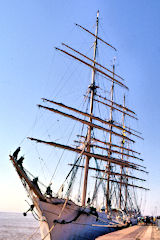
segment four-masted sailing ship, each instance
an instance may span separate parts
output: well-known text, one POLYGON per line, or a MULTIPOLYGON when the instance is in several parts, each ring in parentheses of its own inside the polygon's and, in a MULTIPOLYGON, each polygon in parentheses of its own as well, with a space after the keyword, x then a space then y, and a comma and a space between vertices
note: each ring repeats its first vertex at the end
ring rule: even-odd
MULTIPOLYGON (((142 138, 140 133, 126 125, 126 118, 137 120, 136 113, 126 106, 126 99, 124 94, 122 101, 116 102, 114 98, 115 87, 121 88, 125 91, 129 88, 124 84, 124 79, 115 72, 115 64, 113 64, 111 70, 101 64, 97 60, 97 47, 99 42, 116 51, 114 47, 99 37, 98 33, 99 21, 99 12, 97 12, 96 27, 95 34, 78 24, 75 25, 94 38, 94 46, 93 59, 66 44, 62 44, 67 50, 56 48, 59 51, 73 59, 88 67, 92 70, 92 78, 84 99, 88 103, 86 111, 82 111, 78 109, 53 100, 43 98, 44 105, 37 105, 42 109, 55 113, 69 119, 79 122, 81 126, 80 134, 78 134, 73 146, 62 144, 56 142, 43 140, 31 137, 28 138, 34 142, 43 144, 69 151, 74 152, 76 156, 74 161, 70 165, 70 170, 65 179, 68 181, 66 186, 62 185, 58 193, 53 194, 50 184, 46 189, 43 189, 37 177, 33 177, 23 166, 23 157, 18 157, 20 150, 20 146, 10 157, 10 158, 19 176, 33 203, 29 210, 34 211, 39 220, 42 239, 50 240, 57 239, 55 240, 88 239, 94 239, 99 236, 114 230, 120 225, 131 224, 136 224, 137 218, 141 213, 133 192, 137 189, 147 190, 148 189, 136 182, 146 181, 135 174, 139 172, 147 173, 146 168, 137 161, 144 161, 139 157, 140 153, 134 150, 132 146, 135 141, 133 138, 142 138), (110 99, 106 90, 102 93, 102 89, 96 78, 97 74, 110 84, 110 99), (121 122, 117 121, 114 117, 115 112, 121 116, 121 122), (78 190, 78 198, 71 196, 74 189, 78 190), (80 187, 75 183, 79 171, 79 177, 80 187), (62 111, 62 108, 68 112, 62 111), (100 107, 102 109, 100 115, 100 107), (54 108, 55 105, 58 109, 54 108)), ((53 189, 55 184, 52 184, 53 189)))

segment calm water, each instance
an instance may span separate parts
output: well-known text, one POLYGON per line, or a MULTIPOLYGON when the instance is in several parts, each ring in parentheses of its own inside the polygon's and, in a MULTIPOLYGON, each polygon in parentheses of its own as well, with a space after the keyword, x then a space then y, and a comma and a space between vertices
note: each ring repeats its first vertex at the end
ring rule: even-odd
POLYGON ((8 213, 0 212, 0 240, 39 240, 41 239, 39 230, 38 225, 38 221, 35 220, 32 216, 33 215, 29 215, 26 217, 23 216, 22 213, 8 213))

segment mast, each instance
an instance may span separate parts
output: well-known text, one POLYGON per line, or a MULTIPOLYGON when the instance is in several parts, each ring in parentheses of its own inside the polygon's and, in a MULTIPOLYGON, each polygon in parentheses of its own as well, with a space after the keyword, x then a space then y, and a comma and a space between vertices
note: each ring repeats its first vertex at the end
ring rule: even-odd
MULTIPOLYGON (((110 192, 109 194, 110 188, 110 175, 108 172, 107 177, 107 182, 106 197, 106 212, 107 214, 109 210, 110 198, 110 192)), ((110 109, 110 121, 112 124, 113 120, 113 115, 112 117, 113 113, 112 115, 113 111, 113 96, 114 86, 114 82, 112 79, 111 94, 111 105, 112 107, 110 109)), ((111 151, 112 135, 112 126, 110 126, 110 129, 111 131, 109 135, 109 141, 110 145, 109 146, 108 157, 110 158, 111 153, 110 149, 111 151)), ((106 168, 107 171, 110 172, 110 162, 108 162, 108 164, 106 168)), ((114 78, 115 66, 113 63, 113 80, 114 78)))
MULTIPOLYGON (((119 209, 121 209, 122 195, 122 175, 120 178, 120 183, 119 198, 119 209)), ((124 138, 122 138, 121 147, 122 147, 121 151, 122 153, 121 160, 123 161, 124 160, 123 158, 124 154, 123 156, 124 148, 123 150, 124 144, 124 140, 125 142, 124 138)), ((124 123, 125 118, 125 114, 123 112, 122 118, 122 122, 123 128, 125 128, 124 123)), ((125 110, 125 94, 124 96, 124 103, 123 104, 125 110)), ((121 175, 123 172, 123 166, 121 166, 121 175)), ((125 135, 125 130, 123 130, 123 135, 125 135)))
MULTIPOLYGON (((127 185, 129 184, 126 184, 125 187, 125 200, 124 209, 127 210, 127 206, 128 194, 128 189, 127 185)), ((128 168, 126 168, 126 175, 128 174, 128 168)), ((126 176, 126 183, 128 183, 128 177, 126 176)), ((129 145, 129 144, 128 143, 128 145, 129 145)))
MULTIPOLYGON (((93 106, 95 91, 95 67, 97 48, 98 31, 99 17, 99 11, 97 11, 96 29, 95 34, 94 51, 93 60, 92 77, 90 88, 90 94, 91 92, 90 101, 90 115, 94 114, 93 113, 93 106)), ((86 159, 84 173, 83 191, 82 194, 82 206, 85 206, 86 199, 87 187, 88 173, 89 167, 89 163, 90 157, 87 156, 86 159)), ((87 148, 87 152, 90 152, 91 146, 90 148, 91 138, 92 127, 90 126, 88 127, 87 140, 88 143, 87 148)), ((90 116, 89 121, 91 123, 92 123, 92 119, 90 116)))

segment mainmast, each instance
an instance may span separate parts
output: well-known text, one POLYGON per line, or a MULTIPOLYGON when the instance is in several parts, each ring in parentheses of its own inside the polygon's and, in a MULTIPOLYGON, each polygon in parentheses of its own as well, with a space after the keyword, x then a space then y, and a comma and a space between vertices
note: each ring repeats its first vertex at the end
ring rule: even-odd
MULTIPOLYGON (((107 182, 106 197, 106 212, 107 214, 109 210, 110 200, 110 162, 108 162, 108 164, 106 168, 107 172, 108 170, 107 178, 107 182)), ((114 82, 112 79, 111 94, 111 105, 112 107, 110 109, 110 122, 113 123, 113 96, 114 86, 114 82)), ((112 124, 110 127, 111 132, 110 130, 109 139, 109 143, 110 145, 109 144, 108 158, 110 158, 112 152, 111 151, 112 135, 112 124)), ((113 80, 114 78, 115 66, 113 63, 113 80)))
MULTIPOLYGON (((125 186, 125 200, 124 209, 127 210, 127 206, 128 194, 128 189, 127 184, 125 186)), ((128 184, 128 178, 126 175, 126 184, 127 182, 128 184)), ((126 168, 126 174, 128 174, 128 168, 126 168)), ((129 143, 128 144, 129 146, 129 143)))
MULTIPOLYGON (((96 89, 95 84, 95 67, 97 48, 97 41, 98 33, 99 15, 99 10, 97 13, 96 27, 95 36, 94 48, 93 63, 92 78, 90 88, 90 94, 91 92, 90 101, 90 115, 93 115, 93 106, 95 90, 96 89)), ((86 199, 87 185, 88 173, 89 167, 89 163, 90 157, 87 156, 86 159, 84 173, 84 180, 82 196, 82 206, 85 206, 86 199)), ((91 147, 90 145, 91 141, 91 137, 92 127, 90 126, 88 127, 87 140, 87 144, 88 142, 87 148, 87 152, 90 152, 91 147)), ((92 119, 90 116, 89 121, 91 123, 92 123, 92 119)))
MULTIPOLYGON (((122 195, 122 175, 120 178, 120 183, 119 198, 119 209, 121 209, 122 195)), ((123 155, 124 149, 123 149, 125 141, 123 137, 122 139, 121 145, 122 149, 121 150, 122 154, 121 159, 123 162, 124 158, 123 160, 123 155)), ((124 122, 125 120, 125 113, 123 113, 122 118, 122 125, 125 130, 125 128, 124 122)), ((125 110, 125 94, 124 96, 124 103, 123 104, 125 110)), ((121 166, 121 175, 123 172, 123 166, 121 166)), ((123 132, 124 137, 125 135, 125 131, 124 129, 123 132)))

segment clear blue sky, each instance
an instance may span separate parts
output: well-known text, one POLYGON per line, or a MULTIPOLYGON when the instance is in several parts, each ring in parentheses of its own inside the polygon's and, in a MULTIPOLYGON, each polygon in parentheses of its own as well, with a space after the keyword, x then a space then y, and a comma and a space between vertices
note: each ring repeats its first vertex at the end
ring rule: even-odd
MULTIPOLYGON (((119 73, 124 76, 130 89, 128 96, 128 105, 134 108, 139 117, 138 129, 143 132, 144 142, 138 142, 137 150, 141 151, 149 173, 147 186, 152 190, 146 194, 147 203, 143 211, 147 214, 153 214, 157 206, 158 215, 160 212, 160 206, 159 202, 160 192, 160 163, 159 159, 160 153, 160 82, 159 78, 160 52, 160 0, 136 0, 132 1, 126 0, 89 0, 85 1, 63 0, 60 1, 56 0, 30 0, 26 1, 22 0, 7 0, 0 3, 0 108, 1 112, 0 129, 0 187, 1 191, 0 206, 0 211, 24 211, 27 206, 24 202, 26 196, 22 186, 8 158, 9 153, 14 151, 24 137, 26 137, 32 128, 37 115, 37 109, 36 104, 40 102, 40 97, 53 97, 56 95, 66 94, 74 83, 73 80, 66 79, 67 83, 59 75, 64 67, 66 72, 68 67, 66 59, 63 63, 61 56, 54 50, 53 46, 59 46, 62 41, 72 44, 76 47, 84 47, 80 44, 87 41, 86 35, 82 34, 82 39, 78 29, 77 31, 73 23, 78 23, 88 28, 93 31, 94 27, 96 13, 99 8, 100 12, 101 32, 106 40, 116 46, 118 50, 117 57, 119 73)), ((36 163, 33 161, 27 165, 31 170, 36 168, 36 163)), ((77 96, 78 86, 73 94, 73 99, 77 96)))

